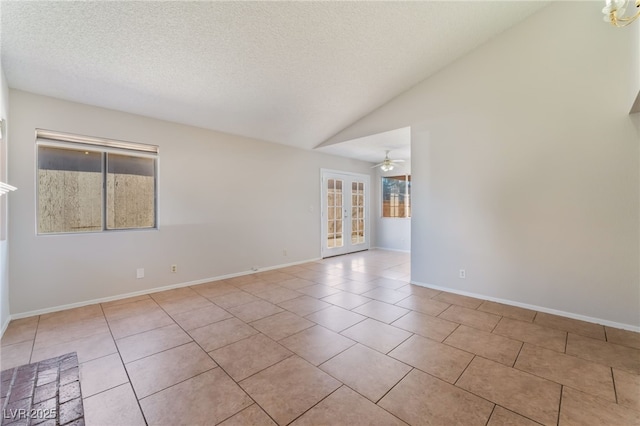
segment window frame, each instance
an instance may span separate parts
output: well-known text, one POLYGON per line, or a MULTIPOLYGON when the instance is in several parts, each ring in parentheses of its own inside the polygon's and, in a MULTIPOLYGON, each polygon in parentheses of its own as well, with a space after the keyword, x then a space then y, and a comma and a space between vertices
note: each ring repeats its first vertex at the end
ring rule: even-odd
POLYGON ((396 175, 380 176, 380 217, 383 219, 411 219, 411 193, 410 189, 411 175, 410 173, 405 173, 401 175, 396 175), (384 199, 385 190, 384 179, 397 178, 402 177, 400 176, 404 177, 405 187, 404 197, 405 201, 405 205, 404 209, 405 215, 403 216, 384 216, 384 207, 385 197, 384 199))
POLYGON ((155 145, 145 144, 59 132, 41 129, 36 129, 35 146, 35 228, 36 236, 67 235, 81 235, 88 234, 135 231, 159 231, 159 172, 160 168, 159 147, 155 145), (101 154, 101 229, 97 229, 85 231, 64 231, 40 232, 40 205, 39 188, 40 182, 39 175, 40 167, 39 158, 41 146, 60 149, 97 152, 101 154), (153 169, 154 191, 153 196, 154 204, 153 209, 154 225, 145 227, 113 228, 108 227, 107 206, 108 154, 122 155, 132 157, 153 159, 153 169))

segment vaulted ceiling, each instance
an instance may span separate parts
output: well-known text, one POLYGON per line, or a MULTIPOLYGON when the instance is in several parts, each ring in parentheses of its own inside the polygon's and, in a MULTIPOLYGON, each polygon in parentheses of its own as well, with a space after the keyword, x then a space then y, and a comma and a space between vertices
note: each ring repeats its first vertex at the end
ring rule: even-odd
POLYGON ((315 2, 224 2, 96 1, 78 2, 56 1, 34 2, 3 0, 0 4, 2 65, 11 88, 309 149, 316 146, 360 118, 546 5, 541 1, 315 2))

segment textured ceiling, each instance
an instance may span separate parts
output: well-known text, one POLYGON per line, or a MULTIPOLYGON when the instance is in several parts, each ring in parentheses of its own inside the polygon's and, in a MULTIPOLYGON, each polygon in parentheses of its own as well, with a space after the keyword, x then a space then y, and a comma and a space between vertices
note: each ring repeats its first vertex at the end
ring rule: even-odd
POLYGON ((36 2, 2 0, 0 4, 2 64, 10 87, 16 89, 310 149, 469 51, 543 7, 547 3, 510 1, 492 2, 186 2, 126 1, 76 2, 58 1, 36 2))
POLYGON ((345 157, 353 158, 374 163, 380 163, 385 157, 386 151, 389 151, 389 157, 394 160, 398 159, 409 160, 411 156, 410 148, 411 136, 411 130, 409 126, 404 128, 396 129, 373 135, 350 140, 340 143, 316 148, 320 151, 345 157))

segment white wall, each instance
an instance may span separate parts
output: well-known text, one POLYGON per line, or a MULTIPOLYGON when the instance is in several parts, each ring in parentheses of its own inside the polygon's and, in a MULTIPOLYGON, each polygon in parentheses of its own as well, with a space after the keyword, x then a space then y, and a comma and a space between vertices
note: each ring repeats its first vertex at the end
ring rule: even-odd
POLYGON ((254 266, 265 267, 318 258, 320 254, 320 167, 371 175, 370 164, 362 162, 143 117, 10 90, 11 124, 10 176, 12 183, 20 188, 10 204, 11 221, 10 288, 12 314, 16 314, 180 283, 247 271, 254 266), (35 128, 39 128, 160 145, 159 179, 159 231, 135 231, 37 236, 35 232, 35 128), (145 268, 145 279, 136 279, 136 268, 145 268), (170 264, 178 264, 178 274, 170 274, 170 264))
MULTIPOLYGON (((5 328, 8 324, 10 312, 9 305, 9 289, 8 258, 8 239, 2 240, 0 237, 0 335, 4 332, 5 328)), ((8 105, 9 91, 4 73, 0 65, 0 119, 5 121, 5 129, 8 129, 8 105)), ((7 149, 8 141, 7 134, 4 134, 5 141, 0 148, 3 152, 0 152, 0 159, 3 163, 0 166, 0 181, 6 182, 7 172, 7 149)), ((10 194, 5 194, 0 204, 2 221, 7 220, 7 210, 10 194)))
POLYGON ((640 327, 640 236, 639 134, 627 113, 637 93, 638 25, 620 30, 602 22, 600 7, 591 2, 557 2, 519 24, 335 136, 333 141, 350 139, 408 125, 412 127, 413 220, 412 225, 412 281, 543 308, 632 328, 640 327), (458 279, 458 269, 466 269, 467 279, 458 279))
POLYGON ((411 249, 411 218, 386 218, 382 217, 382 183, 381 181, 383 176, 396 176, 400 174, 411 174, 410 164, 407 164, 401 168, 388 172, 384 172, 377 168, 377 172, 374 178, 374 185, 371 186, 375 192, 374 200, 375 205, 372 211, 373 223, 376 230, 376 237, 375 246, 384 249, 409 252, 411 249))

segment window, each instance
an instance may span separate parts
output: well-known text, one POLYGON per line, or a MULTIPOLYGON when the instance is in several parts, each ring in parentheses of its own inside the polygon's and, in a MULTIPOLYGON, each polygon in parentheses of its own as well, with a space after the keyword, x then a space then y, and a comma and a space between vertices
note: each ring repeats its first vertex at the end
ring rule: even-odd
POLYGON ((38 129, 37 134, 37 229, 39 234, 91 232, 110 230, 152 228, 157 227, 157 146, 138 144, 52 132, 38 129))
POLYGON ((399 176, 394 176, 382 177, 382 217, 393 217, 398 218, 411 217, 411 208, 410 204, 411 188, 411 175, 401 175, 399 176))

